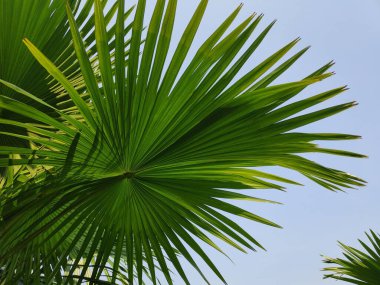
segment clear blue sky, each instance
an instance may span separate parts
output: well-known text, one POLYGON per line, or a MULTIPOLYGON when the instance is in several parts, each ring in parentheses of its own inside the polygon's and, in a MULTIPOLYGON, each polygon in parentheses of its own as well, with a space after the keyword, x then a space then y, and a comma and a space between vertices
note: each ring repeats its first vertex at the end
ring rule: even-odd
MULTIPOLYGON (((245 71, 298 35, 302 38, 295 51, 311 44, 312 48, 280 81, 289 81, 299 79, 331 60, 335 60, 336 64, 333 68, 336 75, 304 93, 304 96, 348 84, 351 89, 325 106, 355 100, 359 102, 359 106, 342 114, 306 127, 309 132, 340 132, 363 135, 363 140, 351 142, 340 142, 328 145, 368 154, 370 159, 350 159, 320 155, 311 157, 330 166, 356 174, 369 182, 367 187, 345 193, 332 193, 291 172, 275 169, 276 172, 298 180, 306 185, 302 187, 289 187, 287 194, 271 190, 259 193, 263 197, 282 202, 284 206, 259 205, 252 203, 238 203, 253 211, 280 224, 285 228, 280 230, 241 220, 241 224, 267 248, 267 252, 243 254, 225 245, 221 244, 233 262, 212 250, 207 251, 231 285, 295 285, 346 284, 333 281, 322 281, 322 264, 320 254, 335 256, 341 254, 336 242, 340 240, 357 246, 356 237, 364 238, 363 232, 371 228, 380 232, 380 180, 379 176, 380 152, 380 136, 379 132, 380 118, 380 96, 379 92, 380 72, 380 0, 321 0, 317 1, 304 0, 211 0, 196 41, 195 46, 199 45, 228 14, 241 2, 245 4, 241 13, 241 20, 254 11, 265 14, 264 24, 275 19, 279 20, 259 51, 246 66, 245 71)), ((175 39, 179 38, 180 34, 199 1, 191 0, 179 0, 178 14, 176 22, 175 39)), ((205 284, 189 266, 185 266, 192 284, 200 285, 205 284)), ((205 270, 212 284, 217 285, 222 283, 209 271, 205 270)), ((183 284, 179 277, 175 277, 175 285, 183 284)), ((150 10, 155 1, 151 0, 147 2, 150 10)))

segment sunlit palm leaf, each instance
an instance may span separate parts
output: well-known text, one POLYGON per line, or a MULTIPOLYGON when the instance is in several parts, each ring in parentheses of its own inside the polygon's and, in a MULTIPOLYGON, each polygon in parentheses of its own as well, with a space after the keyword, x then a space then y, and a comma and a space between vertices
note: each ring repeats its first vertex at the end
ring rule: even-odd
MULTIPOLYGON (((237 8, 198 50, 186 67, 184 63, 207 6, 207 1, 201 1, 176 48, 173 57, 168 57, 177 1, 158 0, 148 28, 142 52, 141 44, 146 1, 138 1, 133 25, 128 66, 125 61, 124 26, 124 1, 118 1, 115 60, 113 65, 101 1, 95 0, 95 32, 101 85, 97 80, 70 8, 68 14, 77 57, 90 101, 83 100, 81 94, 55 65, 29 39, 24 42, 40 64, 65 88, 82 120, 75 120, 73 113, 49 107, 61 116, 57 119, 21 102, 1 96, 0 107, 43 124, 21 123, 30 133, 24 137, 10 132, 2 134, 32 141, 39 148, 1 147, 0 154, 21 156, 16 158, 0 160, 0 166, 17 165, 41 165, 53 168, 38 175, 31 181, 6 188, 2 194, 3 218, 0 229, 0 259, 9 260, 7 279, 20 275, 33 281, 33 270, 28 262, 16 258, 22 255, 33 261, 44 250, 44 259, 56 258, 55 266, 47 275, 48 281, 54 279, 69 256, 75 257, 70 276, 83 256, 96 259, 92 278, 99 278, 110 256, 114 256, 113 268, 116 273, 122 258, 126 262, 130 282, 136 278, 141 285, 145 265, 156 285, 156 264, 160 267, 168 283, 172 284, 167 258, 186 283, 190 283, 177 256, 178 252, 203 275, 189 250, 200 256, 223 282, 223 277, 201 247, 200 241, 221 251, 211 238, 216 237, 242 251, 262 247, 252 236, 224 214, 230 214, 277 227, 274 223, 229 203, 227 200, 245 199, 257 202, 272 202, 240 193, 240 189, 282 189, 279 183, 296 183, 287 179, 259 171, 255 167, 276 165, 297 171, 332 191, 363 185, 363 181, 344 172, 320 165, 298 154, 314 152, 356 157, 363 157, 351 152, 321 148, 312 141, 356 139, 358 136, 323 133, 300 133, 293 130, 343 111, 356 104, 352 102, 304 114, 297 114, 341 93, 345 88, 338 88, 289 104, 285 104, 308 86, 329 77, 330 63, 300 81, 271 86, 273 81, 290 67, 307 49, 302 50, 271 70, 299 41, 295 39, 236 81, 236 75, 258 47, 273 25, 269 26, 242 51, 262 17, 253 15, 225 35, 241 8, 237 8)), ((48 108, 47 103, 26 92, 20 92, 48 108)), ((83 281, 89 264, 85 264, 78 280, 83 281)), ((14 124, 10 119, 3 124, 14 124)))
POLYGON ((325 257, 324 262, 330 266, 324 269, 324 271, 332 272, 330 274, 326 274, 324 278, 330 278, 345 281, 349 283, 361 285, 376 285, 380 284, 380 236, 371 230, 370 234, 366 233, 366 235, 370 243, 369 244, 359 240, 360 243, 364 249, 363 251, 346 245, 342 243, 339 243, 343 251, 344 258, 335 258, 325 257))

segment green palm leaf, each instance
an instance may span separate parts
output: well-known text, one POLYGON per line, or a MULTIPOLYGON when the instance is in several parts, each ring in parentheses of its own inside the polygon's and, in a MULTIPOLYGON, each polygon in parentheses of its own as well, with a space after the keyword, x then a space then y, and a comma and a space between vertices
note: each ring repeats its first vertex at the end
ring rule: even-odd
MULTIPOLYGON (((0 49, 1 53, 0 60, 0 78, 5 81, 16 85, 35 94, 46 102, 55 106, 67 100, 67 96, 63 95, 59 96, 59 90, 53 87, 57 84, 31 55, 22 43, 22 40, 26 37, 32 40, 36 43, 47 56, 54 59, 56 65, 66 72, 64 73, 75 82, 79 73, 79 66, 75 62, 75 56, 71 42, 71 37, 68 31, 68 26, 65 9, 65 1, 51 1, 47 0, 29 1, 27 2, 20 0, 11 1, 6 0, 1 1, 0 18, 0 49)), ((87 18, 90 13, 91 4, 92 0, 86 1, 72 0, 67 3, 76 11, 78 23, 85 26, 83 30, 83 36, 91 36, 90 31, 92 25, 87 18), (80 4, 85 4, 81 11, 77 10, 80 4)), ((24 96, 19 96, 19 94, 4 84, 0 84, 0 93, 29 104, 33 104, 37 107, 34 101, 24 96)), ((4 109, 0 109, 2 113, 2 118, 14 118, 15 114, 11 114, 4 109)), ((2 135, 1 140, 6 139, 2 135)), ((94 53, 89 50, 90 55, 94 53)), ((7 126, 2 125, 3 129, 7 126)))
MULTIPOLYGON (((78 25, 82 26, 81 33, 86 40, 86 52, 91 59, 92 66, 96 71, 97 65, 95 43, 95 36, 92 29, 94 22, 93 17, 89 17, 92 13, 91 8, 94 0, 72 0, 68 1, 56 0, 40 0, 34 1, 12 0, 1 0, 0 6, 0 94, 19 100, 47 112, 53 111, 24 96, 20 96, 13 87, 9 88, 9 82, 36 95, 46 102, 60 109, 70 109, 75 108, 65 91, 34 58, 22 42, 25 37, 33 40, 49 58, 54 59, 54 63, 58 66, 77 89, 82 89, 84 85, 78 62, 75 57, 75 53, 66 15, 65 3, 67 2, 74 11, 76 21, 78 25)), ((10 145, 27 147, 29 143, 14 137, 0 135, 0 145, 10 145)), ((25 135, 26 131, 21 127, 0 123, 0 130, 5 131, 10 131, 25 135)), ((15 119, 19 121, 26 121, 23 117, 0 108, 1 119, 15 119)), ((116 4, 107 11, 106 22, 110 23, 116 10, 116 4)), ((6 169, 0 168, 0 179, 11 175, 4 173, 6 169)), ((109 37, 109 43, 111 47, 115 46, 115 40, 109 37)), ((130 10, 125 14, 126 18, 132 10, 130 10)), ((129 33, 129 26, 124 33, 129 33)), ((110 32, 116 28, 114 24, 110 32)), ((104 6, 108 1, 103 1, 104 6)))
POLYGON ((335 191, 363 185, 364 181, 347 173, 324 166, 299 155, 314 152, 356 157, 363 157, 352 152, 322 148, 313 141, 356 139, 358 136, 324 133, 304 133, 294 130, 355 106, 352 102, 308 113, 304 111, 341 93, 345 88, 339 88, 286 104, 308 86, 329 77, 330 63, 304 78, 294 82, 278 85, 271 84, 307 51, 303 49, 279 63, 300 40, 292 41, 239 79, 236 75, 262 42, 273 25, 269 25, 244 49, 263 16, 253 15, 226 34, 241 8, 237 8, 202 45, 186 67, 184 63, 206 9, 207 1, 201 1, 180 40, 172 57, 168 58, 177 0, 158 0, 145 36, 143 29, 146 1, 138 1, 133 23, 128 63, 125 59, 124 28, 124 1, 118 1, 114 56, 107 35, 107 27, 101 0, 95 0, 94 15, 96 44, 100 81, 93 69, 77 24, 68 4, 68 15, 75 51, 86 88, 78 89, 60 69, 29 40, 24 43, 41 65, 61 84, 76 107, 74 111, 62 110, 28 92, 19 90, 20 94, 53 111, 59 116, 54 117, 18 100, 0 96, 0 107, 30 119, 26 123, 2 119, 1 123, 10 125, 16 123, 29 131, 26 135, 4 130, 0 134, 31 142, 32 148, 9 146, 0 148, 0 154, 13 157, 0 160, 0 167, 36 165, 46 169, 26 182, 19 181, 4 189, 1 194, 2 216, 0 231, 0 260, 7 260, 5 281, 21 277, 29 283, 36 279, 42 267, 48 283, 58 277, 70 258, 74 259, 67 276, 72 276, 84 256, 86 260, 77 279, 78 285, 83 281, 92 259, 96 265, 92 272, 92 279, 98 281, 111 256, 114 260, 111 284, 115 282, 120 264, 126 263, 128 281, 142 283, 146 267, 155 285, 157 265, 162 271, 168 283, 173 284, 169 268, 174 267, 186 284, 190 284, 178 258, 179 253, 206 279, 191 252, 199 255, 221 280, 225 282, 220 272, 204 251, 200 241, 222 252, 212 238, 218 238, 242 251, 263 248, 252 236, 226 215, 230 214, 275 227, 280 226, 228 202, 244 199, 258 202, 273 202, 243 194, 242 189, 283 189, 282 183, 297 183, 256 169, 262 166, 280 166, 297 171, 326 188, 335 191), (54 264, 44 267, 39 261, 54 264))
POLYGON ((324 262, 330 266, 322 269, 331 273, 325 275, 325 278, 330 278, 343 281, 354 284, 363 285, 377 285, 380 281, 380 236, 371 230, 369 235, 367 232, 366 235, 370 243, 367 244, 361 240, 358 240, 364 249, 363 251, 357 249, 346 245, 342 243, 339 243, 343 251, 344 258, 335 258, 325 257, 324 262))
MULTIPOLYGON (((112 258, 108 260, 109 265, 104 268, 102 272, 99 276, 100 277, 96 279, 92 278, 93 270, 91 269, 96 268, 95 261, 95 257, 90 261, 90 265, 86 272, 84 277, 84 281, 87 284, 99 284, 110 285, 115 284, 112 280, 113 270, 112 268, 113 260, 112 258)), ((68 282, 68 284, 73 284, 77 283, 77 280, 81 273, 81 267, 86 264, 86 260, 84 257, 79 263, 76 270, 74 272, 71 276, 66 275, 70 269, 71 264, 72 260, 69 260, 64 272, 58 277, 50 284, 57 285, 61 284, 64 282, 68 282)), ((121 264, 117 273, 116 273, 118 285, 119 284, 127 285, 131 283, 128 281, 127 272, 126 268, 121 264)), ((46 284, 46 275, 42 274, 33 280, 34 284, 40 282, 40 284, 46 284)), ((19 279, 17 283, 19 285, 29 284, 22 279, 19 279)), ((147 268, 142 268, 147 277, 150 278, 150 276, 147 268)), ((5 270, 0 268, 0 279, 2 278, 2 274, 4 274, 5 270)))
MULTIPOLYGON (((54 60, 54 62, 78 88, 82 83, 78 78, 80 71, 75 55, 66 14, 66 1, 73 10, 77 24, 82 26, 81 33, 86 40, 86 51, 95 65, 96 54, 93 27, 94 21, 93 17, 89 17, 92 13, 93 0, 71 0, 67 1, 51 0, 24 1, 20 0, 2 0, 0 12, 0 79, 9 82, 37 95, 46 102, 55 106, 60 102, 64 101, 64 96, 58 96, 60 89, 45 70, 41 67, 22 42, 23 38, 28 38, 38 45, 45 55, 54 60), (29 80, 32 75, 34 80, 29 80)), ((19 95, 11 89, 4 85, 0 85, 0 93, 22 101, 34 104, 32 100, 19 95)), ((107 13, 105 20, 109 24, 116 11, 116 5, 112 6, 107 13)), ((109 39, 110 46, 114 47, 116 41, 109 39)), ((116 26, 111 26, 110 31, 114 30, 116 26)), ((106 5, 107 1, 103 1, 102 6, 106 5)), ((125 17, 129 15, 130 11, 125 17)))

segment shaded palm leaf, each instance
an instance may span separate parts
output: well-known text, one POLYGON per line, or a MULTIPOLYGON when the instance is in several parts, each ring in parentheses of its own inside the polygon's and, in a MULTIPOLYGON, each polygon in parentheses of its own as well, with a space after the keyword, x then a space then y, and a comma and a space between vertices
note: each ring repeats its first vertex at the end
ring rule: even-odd
MULTIPOLYGON (((85 274, 84 280, 85 284, 96 284, 113 285, 112 280, 113 270, 112 266, 114 261, 111 258, 108 262, 108 266, 105 266, 102 272, 97 279, 92 279, 92 270, 94 267, 94 258, 90 263, 90 265, 85 274)), ((86 263, 86 259, 82 259, 77 266, 77 268, 72 275, 65 275, 70 271, 71 267, 70 260, 65 270, 65 272, 61 272, 61 276, 50 284, 57 285, 62 284, 62 282, 68 282, 68 284, 76 284, 79 277, 80 279, 81 267, 86 263)), ((125 267, 121 264, 117 273, 115 274, 117 275, 116 279, 119 284, 126 285, 130 284, 127 277, 127 271, 125 267)), ((40 282, 40 284, 46 284, 46 278, 43 273, 41 276, 33 280, 34 284, 40 282)), ((0 268, 0 280, 2 280, 2 275, 5 274, 6 270, 0 268)), ((24 282, 22 279, 17 281, 17 285, 23 285, 30 281, 24 282)), ((143 269, 149 279, 150 276, 147 268, 143 268, 143 269)))
MULTIPOLYGON (((75 64, 74 51, 71 43, 72 41, 68 29, 67 19, 65 14, 65 1, 49 0, 28 1, 18 0, 13 1, 1 0, 0 19, 0 79, 10 82, 28 91, 38 95, 43 100, 55 106, 61 102, 67 100, 67 96, 59 96, 53 90, 54 83, 49 79, 49 75, 30 54, 21 41, 26 37, 31 39, 40 46, 44 53, 54 60, 56 64, 62 68, 67 76, 73 78, 78 72, 79 66, 75 64)), ((10 88, 3 84, 0 84, 0 94, 5 95, 35 106, 34 101, 22 96, 10 88)), ((89 14, 89 9, 92 1, 88 1, 81 13, 78 11, 77 19, 80 24, 86 24, 86 19, 89 14)), ((2 118, 14 118, 15 114, 12 114, 1 108, 2 118)), ((71 7, 77 9, 80 3, 85 2, 78 0, 69 1, 71 7)), ((91 24, 84 29, 84 35, 88 35, 91 28, 91 24)), ((11 139, 8 137, 0 136, 0 142, 5 139, 11 139)), ((2 130, 8 127, 5 125, 1 125, 2 130)), ((20 142, 20 140, 14 139, 14 141, 20 142)), ((15 125, 12 130, 16 129, 15 125)))
MULTIPOLYGON (((30 39, 52 60, 77 87, 84 83, 76 77, 80 76, 79 65, 76 59, 68 22, 65 7, 67 2, 73 10, 77 24, 82 27, 81 34, 86 40, 86 52, 95 65, 96 51, 94 47, 95 36, 93 30, 94 21, 91 10, 94 0, 71 0, 67 1, 55 0, 40 0, 34 1, 12 0, 2 0, 0 13, 0 78, 37 95, 46 102, 55 106, 64 100, 63 96, 58 96, 60 88, 55 88, 56 83, 30 53, 22 42, 24 38, 30 39)), ((2 84, 0 84, 0 93, 34 105, 34 101, 22 96, 10 88, 2 84)), ((116 5, 109 9, 105 18, 106 24, 110 23, 116 11, 116 5)), ((115 42, 109 37, 110 47, 114 46, 115 42)), ((108 1, 103 1, 104 7, 108 1)), ((111 30, 116 29, 112 25, 111 30)))
MULTIPOLYGON (((54 104, 67 100, 63 97, 58 97, 52 90, 52 84, 49 85, 48 74, 30 54, 22 43, 23 38, 27 37, 33 40, 51 58, 57 59, 56 64, 61 66, 66 69, 73 63, 73 49, 70 46, 71 40, 68 33, 67 20, 65 16, 65 5, 64 1, 50 0, 26 1, 20 0, 4 0, 0 2, 0 79, 5 80, 36 94, 48 102, 54 104), (72 60, 65 62, 67 57, 71 58, 72 60)), ((0 135, 0 145, 28 146, 28 142, 7 136, 0 135)), ((0 94, 10 96, 25 101, 31 105, 35 102, 21 97, 11 89, 0 83, 0 94)), ((0 130, 5 131, 16 131, 20 134, 25 134, 25 130, 16 126, 12 126, 0 124, 0 130)), ((0 179, 11 178, 13 171, 11 167, 6 174, 7 168, 0 168, 0 179)), ((22 120, 17 115, 0 108, 0 113, 2 118, 16 118, 22 120)), ((74 0, 69 2, 73 8, 78 7, 80 1, 74 0)), ((82 22, 87 16, 85 11, 78 20, 82 22)), ((70 75, 70 71, 65 74, 70 75)))
MULTIPOLYGON (((14 0, 1 0, 0 5, 0 79, 9 82, 37 95, 41 99, 60 109, 75 108, 67 94, 29 52, 22 41, 25 37, 31 39, 59 67, 79 91, 84 86, 78 63, 76 59, 65 8, 66 2, 73 8, 77 24, 81 26, 81 34, 86 40, 86 51, 91 60, 92 67, 97 70, 97 58, 94 46, 93 17, 89 17, 92 13, 93 0, 72 0, 68 1, 56 0, 38 0, 34 1, 14 0)), ((20 95, 2 81, 0 81, 0 94, 19 100, 47 112, 53 111, 35 103, 35 101, 20 95)), ((0 135, 0 145, 29 146, 27 142, 14 137, 0 135)), ((0 130, 16 132, 25 136, 26 132, 22 127, 0 123, 0 130)), ((24 117, 0 108, 1 119, 7 119, 11 118, 20 121, 25 121, 24 117)), ((113 5, 107 13, 105 21, 109 24, 117 8, 113 5)), ((114 47, 115 41, 110 36, 109 45, 114 47)), ((2 168, 0 172, 0 176, 10 176, 4 173, 6 169, 2 168)), ((127 17, 131 11, 130 9, 125 15, 127 17)), ((130 27, 124 32, 128 33, 130 27)), ((108 1, 103 1, 104 6, 108 1)), ((111 30, 115 29, 114 25, 111 30)))
MULTIPOLYGON (((59 66, 77 89, 81 90, 84 86, 75 54, 66 14, 66 1, 47 0, 29 1, 16 0, 12 1, 5 0, 0 3, 1 7, 0 12, 0 94, 22 101, 46 112, 51 110, 24 96, 19 96, 17 88, 11 82, 27 90, 37 94, 39 98, 61 109, 72 110, 76 106, 70 103, 71 99, 61 87, 38 62, 30 53, 22 42, 23 38, 29 38, 39 45, 44 53, 55 60, 55 64, 59 66)), ((74 0, 67 1, 74 11, 77 24, 81 26, 81 35, 86 38, 86 51, 91 60, 91 64, 95 71, 98 69, 96 51, 94 44, 95 35, 93 29, 94 18, 90 17, 93 0, 74 0)), ((0 189, 7 186, 25 182, 32 178, 39 173, 45 171, 47 167, 36 167, 28 165, 0 168, 0 189)), ((0 144, 36 148, 34 144, 15 137, 0 135, 0 144)), ((18 124, 4 124, 0 123, 1 132, 11 131, 26 136, 26 130, 18 124)), ((20 117, 16 114, 0 108, 1 120, 6 120, 10 118, 25 122, 25 118, 20 117)), ((109 23, 114 16, 116 9, 116 4, 107 11, 106 22, 109 23)), ((109 45, 114 47, 116 41, 110 36, 109 45)), ((133 10, 129 9, 125 14, 125 20, 133 10)), ((129 32, 131 25, 124 30, 125 35, 129 32)), ((112 25, 110 35, 116 26, 112 25)), ((103 1, 103 5, 107 5, 107 1, 103 1)), ((0 156, 2 159, 8 155, 0 156)))
MULTIPOLYGON (((90 101, 84 100, 81 93, 60 70, 28 39, 25 44, 40 63, 64 88, 75 105, 80 120, 75 119, 73 112, 58 109, 28 92, 19 90, 22 95, 60 114, 58 119, 16 100, 0 96, 0 107, 30 118, 30 123, 19 123, 28 130, 28 135, 22 136, 12 132, 1 133, 31 142, 38 148, 0 147, 0 154, 19 156, 0 160, 0 166, 19 165, 38 165, 50 168, 26 183, 18 183, 4 189, 2 196, 3 220, 0 225, 0 260, 8 260, 8 281, 18 275, 32 281, 40 265, 29 261, 54 258, 55 266, 46 274, 48 282, 55 278, 70 256, 75 260, 68 275, 72 276, 82 257, 95 258, 94 279, 99 278, 110 257, 114 258, 112 283, 123 258, 128 271, 128 280, 142 282, 145 265, 156 285, 156 265, 161 269, 168 283, 173 284, 167 258, 186 283, 190 283, 177 256, 181 254, 207 280, 189 250, 201 257, 220 279, 224 281, 220 272, 203 250, 200 241, 222 252, 211 237, 218 238, 242 251, 262 247, 251 235, 225 214, 230 214, 275 227, 279 225, 227 202, 241 199, 259 202, 273 202, 242 194, 242 189, 283 189, 282 183, 297 183, 287 179, 260 171, 256 167, 276 165, 297 171, 332 191, 363 185, 362 180, 344 172, 326 167, 300 156, 300 154, 314 152, 356 157, 363 157, 351 152, 321 148, 312 141, 355 139, 359 137, 342 134, 294 132, 298 128, 341 112, 356 104, 352 102, 298 115, 304 111, 341 93, 345 88, 338 88, 292 103, 284 104, 307 87, 330 76, 328 64, 305 78, 294 82, 278 85, 271 84, 307 51, 301 50, 276 66, 299 40, 292 41, 237 80, 236 75, 259 46, 273 25, 272 23, 243 50, 263 16, 252 15, 226 35, 241 6, 228 17, 200 48, 186 67, 184 63, 206 9, 207 1, 201 1, 176 48, 173 56, 168 58, 177 0, 157 1, 141 51, 146 1, 138 1, 133 25, 128 65, 125 61, 124 24, 124 1, 119 1, 115 33, 115 60, 113 65, 107 38, 107 27, 100 0, 95 0, 95 35, 101 84, 98 82, 69 5, 68 15, 76 53, 90 101)), ((84 280, 89 263, 82 268, 78 283, 84 280)), ((2 120, 3 124, 15 124, 13 120, 2 120)))
POLYGON ((325 257, 324 262, 330 266, 322 269, 331 273, 325 275, 325 278, 330 278, 343 281, 354 284, 363 285, 376 285, 380 284, 380 236, 371 230, 369 235, 367 232, 366 235, 370 243, 369 244, 359 240, 360 243, 364 249, 363 251, 346 245, 342 243, 338 243, 343 250, 344 258, 335 258, 325 257))

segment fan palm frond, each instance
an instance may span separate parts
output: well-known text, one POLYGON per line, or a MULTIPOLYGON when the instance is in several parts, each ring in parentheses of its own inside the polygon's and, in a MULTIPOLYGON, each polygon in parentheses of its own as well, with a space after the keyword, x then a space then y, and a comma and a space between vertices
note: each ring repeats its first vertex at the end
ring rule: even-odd
POLYGON ((6 281, 21 277, 25 280, 33 280, 43 267, 48 283, 58 276, 70 257, 74 260, 68 276, 72 276, 82 257, 88 258, 78 278, 78 284, 84 280, 91 259, 96 259, 91 279, 99 279, 111 255, 114 261, 112 283, 123 259, 128 271, 128 280, 142 282, 145 265, 156 285, 156 265, 161 269, 169 285, 173 282, 169 268, 173 266, 186 283, 190 283, 177 256, 181 254, 207 281, 189 249, 202 258, 218 277, 225 282, 217 267, 204 251, 201 242, 223 252, 213 239, 217 238, 244 252, 263 247, 248 232, 226 215, 230 214, 274 227, 280 227, 275 223, 227 202, 240 199, 258 202, 274 202, 250 196, 238 190, 249 189, 283 189, 282 184, 296 182, 256 169, 262 166, 280 166, 297 171, 326 188, 335 191, 363 185, 363 180, 339 170, 332 169, 305 158, 300 154, 313 152, 355 157, 363 157, 356 153, 319 147, 313 141, 357 139, 357 136, 331 133, 304 133, 294 130, 338 113, 356 105, 351 102, 299 115, 304 111, 340 94, 346 87, 341 87, 291 103, 286 103, 310 85, 329 77, 331 62, 304 78, 291 83, 272 85, 274 81, 308 50, 302 49, 278 64, 300 40, 292 41, 237 80, 236 75, 262 42, 274 24, 269 25, 245 48, 263 15, 252 15, 227 34, 241 7, 237 8, 200 47, 188 65, 184 63, 204 14, 208 0, 202 0, 186 28, 172 56, 169 52, 177 4, 176 0, 158 0, 141 49, 146 1, 139 0, 133 22, 128 63, 125 59, 124 0, 117 1, 118 7, 115 34, 115 54, 111 55, 102 1, 94 0, 94 9, 96 49, 101 82, 98 81, 70 6, 67 10, 75 51, 85 85, 84 94, 73 85, 60 69, 29 40, 24 43, 38 61, 63 87, 75 105, 78 117, 71 111, 61 110, 30 92, 15 88, 23 96, 54 111, 59 117, 54 117, 18 100, 0 95, 0 107, 31 119, 28 123, 2 119, 3 124, 18 124, 29 131, 27 136, 5 131, 0 134, 32 142, 33 148, 9 146, 0 148, 0 153, 13 158, 0 159, 0 166, 33 165, 42 166, 47 169, 26 182, 18 182, 5 188, 1 194, 2 221, 0 225, 0 260, 7 260, 6 281), (54 265, 44 267, 38 260, 54 265))
POLYGON ((366 233, 369 243, 366 243, 361 240, 358 240, 364 249, 365 250, 359 250, 353 247, 340 243, 339 244, 343 251, 344 258, 335 258, 325 257, 324 262, 330 266, 323 269, 323 270, 331 273, 325 275, 325 278, 329 278, 339 280, 358 285, 376 285, 380 284, 380 236, 371 230, 370 233, 366 233))

